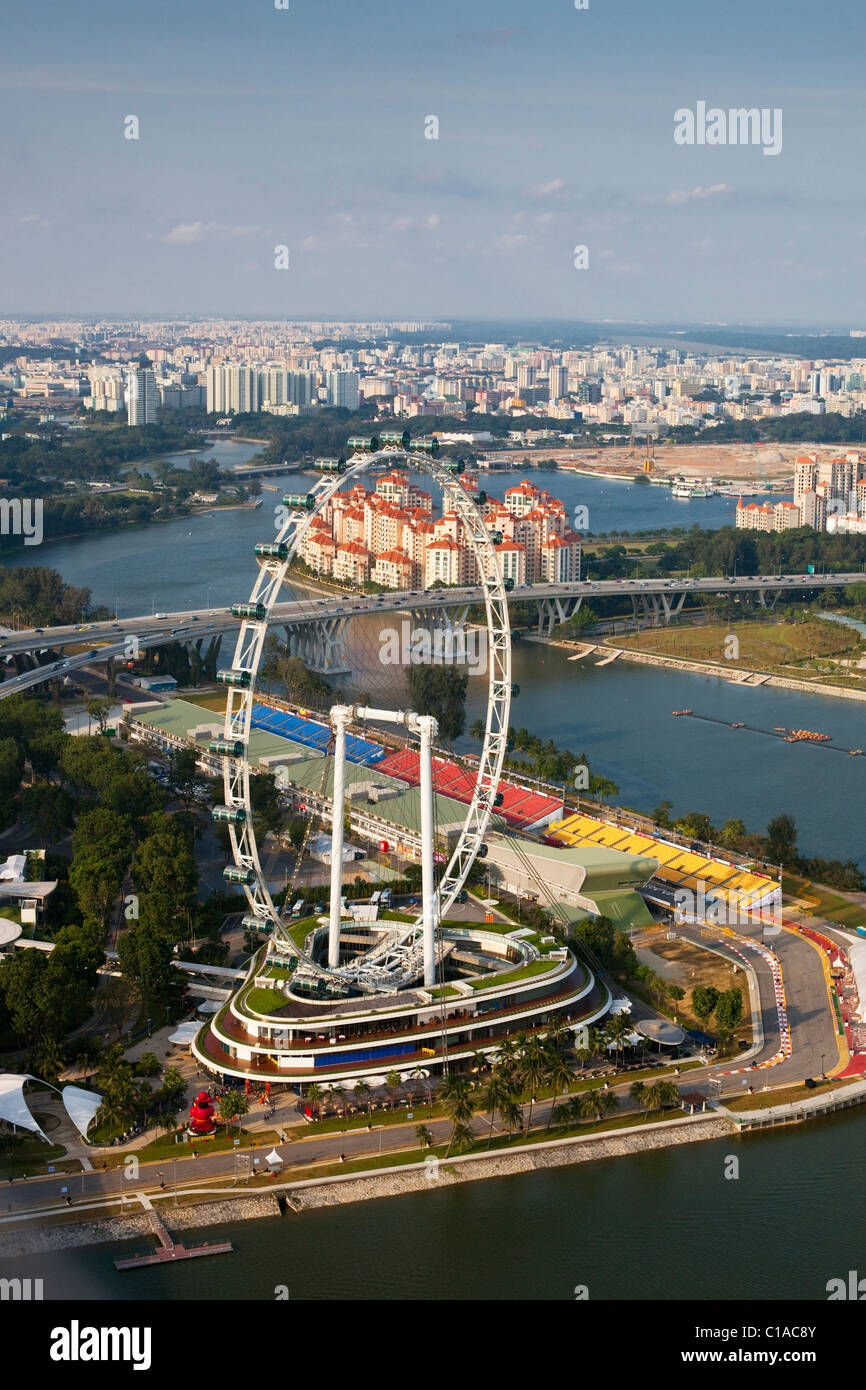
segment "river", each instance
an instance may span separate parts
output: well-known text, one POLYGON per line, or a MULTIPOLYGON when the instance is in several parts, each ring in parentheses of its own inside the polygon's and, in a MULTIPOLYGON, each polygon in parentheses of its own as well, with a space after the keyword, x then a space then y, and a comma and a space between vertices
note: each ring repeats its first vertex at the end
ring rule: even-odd
MULTIPOLYGON (((865 1266, 866 1209, 855 1199, 866 1138, 866 1114, 856 1112, 802 1128, 702 1144, 385 1200, 219 1228, 236 1246, 235 1254, 184 1266, 114 1273, 111 1257, 144 1248, 146 1241, 54 1253, 51 1257, 0 1262, 0 1273, 46 1277, 46 1298, 273 1299, 275 1285, 287 1285, 292 1299, 571 1299, 575 1285, 588 1284, 591 1299, 824 1299, 827 1279, 865 1266), (742 1158, 739 1181, 724 1179, 724 1157, 734 1151, 742 1158)), ((823 695, 733 686, 719 679, 623 662, 604 667, 569 660, 565 650, 517 644, 513 672, 521 688, 511 720, 588 756, 594 768, 620 784, 619 801, 647 811, 667 797, 677 812, 704 810, 716 824, 736 814, 757 830, 782 809, 796 816, 802 848, 816 854, 866 860, 862 842, 865 760, 670 715, 682 706, 771 729, 778 725, 824 729, 843 745, 862 746, 865 711, 861 705, 823 695)), ((156 526, 53 543, 5 557, 5 564, 49 564, 122 616, 192 605, 224 605, 248 594, 254 574, 252 544, 270 535, 269 501, 280 494, 265 492, 261 509, 222 511, 156 526)), ((731 518, 724 499, 677 503, 661 490, 550 473, 532 478, 572 505, 589 505, 593 530, 648 529, 661 513, 716 526, 731 518)), ((379 631, 368 618, 352 643, 372 670, 379 631)), ((483 709, 483 682, 470 684, 469 720, 483 709)), ((487 478, 482 485, 497 496, 516 479, 514 474, 487 478)))
POLYGON ((866 1134, 866 1112, 855 1111, 801 1127, 720 1140, 385 1199, 190 1232, 187 1244, 229 1239, 235 1253, 178 1266, 115 1273, 111 1260, 151 1248, 150 1238, 0 1262, 0 1276, 44 1277, 46 1299, 129 1300, 274 1300, 276 1286, 286 1286, 291 1300, 572 1300, 576 1285, 587 1285, 590 1300, 824 1300, 827 1281, 854 1269, 866 1274, 866 1206, 857 1200, 866 1134), (739 1178, 725 1178, 726 1158, 739 1157, 739 1178))
MULTIPOLYGON (((864 706, 829 696, 768 688, 739 688, 717 678, 619 661, 599 669, 593 661, 569 661, 565 649, 516 643, 513 666, 520 691, 510 720, 588 757, 594 769, 619 784, 621 802, 646 813, 668 798, 676 814, 703 810, 715 825, 739 815, 750 829, 761 830, 782 809, 796 817, 801 850, 826 857, 852 858, 866 865, 861 826, 866 761, 806 744, 793 745, 742 730, 672 717, 672 710, 683 708, 768 729, 779 726, 826 731, 843 747, 866 747, 864 706)), ((265 479, 260 509, 224 509, 167 522, 53 542, 5 555, 3 563, 52 565, 70 584, 90 586, 94 601, 124 616, 190 607, 224 606, 248 597, 255 574, 253 545, 272 536, 273 511, 286 488, 298 489, 298 474, 265 479)), ((623 522, 623 509, 674 503, 662 489, 591 479, 544 471, 532 479, 573 505, 597 506, 597 529, 623 522), (598 490, 600 502, 577 502, 586 483, 598 490)), ((359 670, 354 687, 383 697, 386 689, 379 660, 383 627, 397 626, 397 617, 370 618, 353 625, 351 643, 359 670)), ((484 681, 471 680, 467 723, 483 713, 486 690, 484 681)), ((494 474, 484 484, 498 496, 521 475, 494 474)), ((253 454, 258 446, 219 442, 214 452, 226 464, 226 450, 242 448, 253 454)), ((678 504, 692 517, 721 499, 678 504)), ((633 512, 630 520, 646 522, 649 514, 633 512)))

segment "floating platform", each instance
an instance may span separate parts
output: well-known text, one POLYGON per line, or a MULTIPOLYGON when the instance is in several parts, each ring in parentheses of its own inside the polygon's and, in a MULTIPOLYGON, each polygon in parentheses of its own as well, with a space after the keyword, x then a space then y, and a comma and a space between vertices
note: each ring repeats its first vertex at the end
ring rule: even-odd
POLYGON ((198 1247, 188 1248, 175 1242, 168 1232, 157 1213, 149 1203, 149 1199, 145 1199, 147 1203, 147 1216, 153 1232, 159 1241, 159 1247, 155 1252, 114 1260, 114 1265, 117 1270, 140 1268, 145 1266, 162 1265, 183 1260, 233 1252, 233 1247, 230 1242, 207 1244, 198 1247))
POLYGON ((187 1248, 182 1245, 173 1243, 170 1247, 162 1246, 154 1252, 124 1259, 117 1259, 113 1262, 116 1270, 122 1270, 154 1265, 163 1265, 182 1260, 233 1252, 233 1247, 230 1242, 187 1248))

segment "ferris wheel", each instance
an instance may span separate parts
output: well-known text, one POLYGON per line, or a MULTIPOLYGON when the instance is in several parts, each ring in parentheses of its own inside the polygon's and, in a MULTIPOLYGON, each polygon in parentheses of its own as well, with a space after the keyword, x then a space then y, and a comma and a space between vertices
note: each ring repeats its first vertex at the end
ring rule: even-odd
POLYGON ((511 696, 511 647, 507 594, 514 582, 504 578, 497 551, 502 536, 490 532, 481 513, 485 495, 472 493, 461 480, 462 462, 438 459, 438 440, 411 440, 408 432, 398 431, 348 439, 347 458, 317 460, 315 467, 322 476, 308 492, 285 495, 278 517, 276 538, 254 546, 259 570, 248 601, 232 605, 232 613, 242 620, 231 667, 217 672, 217 680, 228 688, 223 735, 210 743, 210 751, 223 759, 224 803, 213 808, 214 819, 227 824, 234 863, 223 872, 228 881, 242 886, 249 904, 249 922, 271 930, 273 943, 290 948, 308 976, 337 978, 366 992, 391 993, 422 977, 427 985, 434 983, 436 932, 461 890, 475 858, 486 856, 485 836, 493 812, 501 800, 498 790, 507 744, 511 696), (334 790, 330 817, 332 832, 328 964, 315 961, 292 940, 265 881, 253 824, 249 749, 258 675, 274 606, 314 521, 345 485, 397 469, 426 475, 441 487, 443 508, 456 515, 476 572, 467 586, 481 591, 486 630, 487 700, 482 749, 469 774, 472 783, 464 821, 437 884, 433 881, 433 763, 436 720, 408 709, 389 710, 335 703, 328 717, 333 732, 327 748, 334 756, 334 790), (344 809, 344 770, 348 731, 369 721, 398 724, 418 738, 421 811, 422 909, 416 921, 390 928, 371 949, 341 967, 339 945, 344 809))

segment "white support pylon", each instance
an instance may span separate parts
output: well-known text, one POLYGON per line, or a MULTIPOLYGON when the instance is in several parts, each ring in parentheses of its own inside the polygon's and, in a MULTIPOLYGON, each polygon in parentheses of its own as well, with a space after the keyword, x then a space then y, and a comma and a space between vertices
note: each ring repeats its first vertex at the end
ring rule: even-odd
POLYGON ((434 985, 436 976, 435 959, 435 933, 437 913, 437 897, 434 885, 434 801, 432 759, 433 739, 438 726, 436 720, 430 716, 417 716, 416 727, 420 737, 419 780, 421 824, 422 874, 422 929, 424 976, 424 985, 430 987, 434 985))
POLYGON ((334 780, 332 814, 330 901, 328 950, 328 963, 331 970, 339 967, 344 833, 346 741, 347 727, 351 717, 351 710, 344 706, 334 706, 329 713, 336 737, 334 753, 334 780))

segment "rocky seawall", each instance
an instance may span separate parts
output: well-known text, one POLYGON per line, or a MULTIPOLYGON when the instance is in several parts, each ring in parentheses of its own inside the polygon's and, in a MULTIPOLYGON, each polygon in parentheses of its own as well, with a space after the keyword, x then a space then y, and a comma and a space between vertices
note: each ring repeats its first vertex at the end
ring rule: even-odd
MULTIPOLYGON (((2 1239, 2 1258, 46 1253, 58 1250, 145 1237, 154 1245, 154 1232, 145 1213, 64 1225, 46 1226, 4 1232, 2 1239)), ((159 1203, 158 1214, 165 1227, 173 1234, 190 1229, 249 1219, 280 1216, 280 1209, 275 1193, 270 1191, 262 1194, 250 1194, 175 1209, 167 1204, 159 1203)))
POLYGON ((473 1181, 652 1151, 675 1145, 735 1136, 734 1128, 729 1121, 714 1113, 664 1125, 657 1125, 640 1132, 633 1130, 522 1147, 503 1153, 442 1160, 429 1160, 424 1164, 319 1182, 315 1180, 287 1187, 286 1202, 293 1211, 300 1211, 426 1190, 473 1181))

